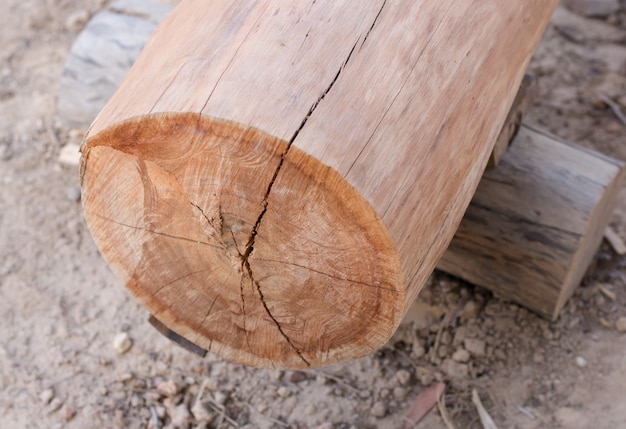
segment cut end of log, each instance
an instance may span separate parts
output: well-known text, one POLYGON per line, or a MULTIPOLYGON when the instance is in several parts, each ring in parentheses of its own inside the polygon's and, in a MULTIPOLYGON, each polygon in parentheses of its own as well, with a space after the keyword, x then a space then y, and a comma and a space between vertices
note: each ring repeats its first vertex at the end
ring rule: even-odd
POLYGON ((199 346, 233 361, 259 367, 291 368, 323 366, 363 356, 384 345, 402 319, 406 292, 400 260, 389 232, 377 213, 345 179, 332 169, 282 139, 240 124, 191 113, 168 113, 143 116, 122 122, 88 138, 84 146, 81 176, 85 217, 92 234, 106 260, 132 291, 160 322, 199 346))

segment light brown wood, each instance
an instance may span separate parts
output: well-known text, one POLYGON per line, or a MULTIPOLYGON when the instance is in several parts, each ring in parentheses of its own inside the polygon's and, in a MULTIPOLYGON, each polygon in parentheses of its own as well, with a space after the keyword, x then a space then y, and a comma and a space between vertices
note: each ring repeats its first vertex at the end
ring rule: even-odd
POLYGON ((558 1, 388 1, 346 2, 212 1, 186 0, 160 25, 122 85, 94 122, 83 148, 82 181, 84 214, 95 240, 111 267, 163 325, 200 346, 235 361, 257 366, 280 367, 322 366, 365 355, 386 343, 424 283, 449 242, 476 187, 534 49, 558 1))
POLYGON ((556 318, 565 303, 582 279, 598 248, 617 201, 625 173, 623 163, 559 139, 527 126, 523 126, 497 168, 486 172, 451 244, 438 265, 439 269, 491 290, 501 298, 518 302, 547 317, 556 318))

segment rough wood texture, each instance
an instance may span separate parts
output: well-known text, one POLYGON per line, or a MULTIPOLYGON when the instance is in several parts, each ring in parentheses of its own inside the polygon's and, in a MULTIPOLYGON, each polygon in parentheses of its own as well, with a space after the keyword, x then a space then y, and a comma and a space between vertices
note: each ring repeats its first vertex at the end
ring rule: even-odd
POLYGON ((620 162, 548 135, 523 125, 515 140, 496 168, 486 172, 451 244, 439 263, 438 268, 473 283, 488 288, 501 298, 516 301, 550 318, 555 318, 582 278, 599 246, 617 200, 624 176, 624 165, 620 162))
POLYGON ((57 115, 65 123, 75 128, 86 129, 123 81, 130 68, 160 21, 164 19, 171 8, 151 0, 118 0, 94 16, 73 44, 63 71, 57 106, 57 115))
POLYGON ((383 345, 394 331, 446 248, 473 194, 530 59, 557 1, 390 1, 344 2, 214 1, 186 0, 160 25, 118 91, 93 123, 83 149, 82 180, 84 212, 91 232, 106 259, 131 290, 165 326, 202 347, 235 361, 257 366, 286 367, 318 366, 363 356, 383 345))

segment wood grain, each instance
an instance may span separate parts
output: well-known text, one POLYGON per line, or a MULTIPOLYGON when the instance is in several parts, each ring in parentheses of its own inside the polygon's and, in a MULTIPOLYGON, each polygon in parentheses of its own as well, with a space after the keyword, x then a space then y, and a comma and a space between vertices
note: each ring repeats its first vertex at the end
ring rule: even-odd
POLYGON ((82 179, 84 213, 92 234, 106 259, 133 292, 165 326, 202 347, 241 363, 269 367, 323 366, 365 355, 385 344, 425 282, 452 237, 478 183, 531 56, 558 1, 387 1, 347 2, 212 1, 186 0, 159 26, 118 91, 94 121, 83 149, 82 179))

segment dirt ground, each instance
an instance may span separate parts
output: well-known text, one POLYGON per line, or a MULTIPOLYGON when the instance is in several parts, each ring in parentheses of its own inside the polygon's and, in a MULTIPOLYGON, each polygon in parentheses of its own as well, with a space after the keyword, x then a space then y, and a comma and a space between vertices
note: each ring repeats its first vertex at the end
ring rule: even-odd
MULTIPOLYGON (((202 359, 167 341, 146 322, 147 313, 112 275, 94 246, 81 216, 77 170, 58 163, 61 146, 78 134, 56 119, 56 98, 63 66, 72 43, 87 18, 109 3, 101 0, 1 0, 0 17, 0 428, 400 428, 416 396, 423 388, 438 380, 446 382, 445 407, 456 428, 481 428, 470 394, 476 389, 499 428, 626 428, 626 336, 622 318, 626 316, 626 257, 618 257, 606 243, 598 252, 596 265, 556 322, 549 322, 516 305, 493 298, 490 293, 437 272, 418 300, 430 319, 403 326, 384 349, 361 360, 320 370, 294 371, 256 370, 224 362, 213 355, 202 359), (113 346, 114 338, 126 333, 133 345, 122 355, 113 346), (441 326, 443 315, 459 306, 464 303, 454 326, 441 326)), ((603 17, 588 18, 559 7, 530 67, 539 80, 539 95, 527 121, 566 139, 626 161, 626 127, 601 97, 608 97, 626 113, 626 2, 603 17)), ((626 197, 624 192, 611 226, 626 240, 626 197)), ((447 428, 436 409, 417 428, 447 428)))

